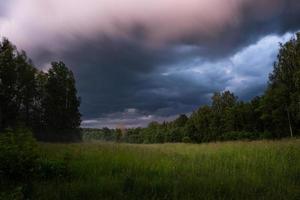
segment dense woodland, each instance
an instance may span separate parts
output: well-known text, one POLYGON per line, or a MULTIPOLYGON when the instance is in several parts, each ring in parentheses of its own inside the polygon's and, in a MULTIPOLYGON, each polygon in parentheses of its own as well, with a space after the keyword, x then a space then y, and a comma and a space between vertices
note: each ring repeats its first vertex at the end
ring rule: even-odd
MULTIPOLYGON (((120 141, 136 143, 190 142, 197 142, 195 143, 223 140, 253 139, 268 138, 280 138, 299 135, 300 131, 300 32, 286 44, 282 44, 272 73, 270 75, 267 89, 263 95, 255 98, 248 102, 241 101, 231 91, 215 92, 211 99, 211 105, 203 105, 189 116, 181 115, 174 121, 161 123, 153 122, 145 128, 138 128, 122 130, 105 128, 101 129, 83 129, 83 139, 98 139, 112 141, 120 141)), ((14 129, 18 127, 26 127, 32 130, 38 139, 47 140, 55 140, 80 139, 81 135, 79 131, 81 116, 79 112, 80 99, 77 95, 73 73, 66 66, 63 62, 53 62, 50 69, 46 72, 40 71, 34 66, 24 51, 20 51, 5 38, 0 44, 0 131, 7 129, 14 129)))

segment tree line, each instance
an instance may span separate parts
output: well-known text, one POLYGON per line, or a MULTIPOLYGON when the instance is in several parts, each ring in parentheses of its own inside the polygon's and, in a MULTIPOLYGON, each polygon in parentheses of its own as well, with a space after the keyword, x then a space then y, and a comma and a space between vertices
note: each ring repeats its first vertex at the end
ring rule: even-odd
POLYGON ((300 32, 294 37, 284 44, 280 44, 280 49, 272 72, 269 77, 268 87, 262 96, 257 96, 248 102, 240 101, 236 95, 230 91, 218 92, 214 93, 211 99, 211 105, 203 105, 189 116, 181 115, 174 121, 160 123, 156 122, 152 122, 145 128, 136 128, 124 130, 112 129, 84 129, 84 135, 85 139, 98 139, 114 141, 122 141, 136 143, 152 143, 175 142, 194 142, 198 143, 203 142, 246 139, 262 139, 291 137, 300 135, 300 32))
MULTIPOLYGON (((13 129, 17 127, 25 127, 30 128, 39 139, 51 140, 56 137, 60 138, 62 136, 66 138, 71 136, 68 133, 76 133, 81 123, 81 116, 79 111, 80 99, 77 95, 74 76, 71 70, 62 62, 52 62, 50 68, 46 73, 35 68, 33 64, 24 51, 19 51, 8 39, 4 38, 0 43, 0 132, 8 128, 13 129)), ((77 138, 80 136, 77 133, 77 138)), ((72 134, 72 137, 76 135, 72 134)))

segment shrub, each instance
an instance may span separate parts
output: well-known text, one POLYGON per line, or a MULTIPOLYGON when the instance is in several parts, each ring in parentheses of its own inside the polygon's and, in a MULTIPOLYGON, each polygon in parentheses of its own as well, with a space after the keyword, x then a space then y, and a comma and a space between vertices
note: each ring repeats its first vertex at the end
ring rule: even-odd
POLYGON ((223 135, 221 139, 224 140, 243 140, 245 139, 254 140, 259 138, 259 133, 255 132, 238 131, 230 131, 232 132, 227 132, 223 135))
POLYGON ((38 141, 49 142, 61 142, 65 143, 80 142, 82 141, 82 133, 80 129, 74 129, 70 130, 61 130, 51 131, 35 132, 35 139, 36 137, 38 141))
POLYGON ((127 142, 132 143, 142 143, 143 141, 140 135, 131 135, 127 137, 129 138, 128 139, 127 142))
POLYGON ((52 160, 44 158, 43 159, 39 159, 38 166, 38 171, 37 171, 40 178, 49 179, 49 178, 58 177, 68 177, 69 175, 69 171, 68 166, 66 161, 60 160, 52 160))
POLYGON ((183 136, 182 142, 185 143, 191 143, 192 142, 190 138, 191 137, 186 136, 184 138, 183 136))
POLYGON ((223 134, 220 138, 222 140, 249 140, 266 139, 272 139, 273 137, 272 133, 267 131, 263 132, 256 132, 238 131, 230 131, 232 132, 227 132, 223 134))
POLYGON ((26 199, 23 193, 23 187, 19 186, 20 187, 16 187, 12 189, 8 189, 5 191, 0 191, 0 200, 21 200, 26 199))
POLYGON ((260 139, 271 139, 272 137, 272 133, 267 131, 260 133, 259 136, 260 139))
POLYGON ((37 168, 37 161, 39 157, 37 144, 31 133, 28 129, 19 129, 14 131, 10 130, 3 131, 5 132, 0 134, 0 176, 12 180, 21 180, 31 176, 37 168))

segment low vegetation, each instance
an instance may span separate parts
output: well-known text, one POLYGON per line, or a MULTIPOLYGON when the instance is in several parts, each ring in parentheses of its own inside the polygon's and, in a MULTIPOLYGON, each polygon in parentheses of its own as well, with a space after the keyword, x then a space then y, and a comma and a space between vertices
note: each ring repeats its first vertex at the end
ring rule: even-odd
POLYGON ((300 140, 295 138, 290 140, 273 141, 239 142, 209 143, 199 144, 159 144, 141 145, 91 142, 78 144, 51 144, 43 143, 39 145, 40 157, 43 161, 43 173, 39 173, 28 182, 11 185, 10 190, 2 190, 0 196, 13 199, 17 196, 21 197, 25 195, 29 199, 73 199, 198 199, 299 199, 300 195, 300 140))
POLYGON ((31 199, 33 182, 37 180, 50 180, 55 177, 68 177, 70 170, 67 165, 66 159, 51 159, 43 155, 41 147, 28 129, 16 129, 15 131, 7 130, 0 134, 0 200, 4 199, 6 200, 31 199))

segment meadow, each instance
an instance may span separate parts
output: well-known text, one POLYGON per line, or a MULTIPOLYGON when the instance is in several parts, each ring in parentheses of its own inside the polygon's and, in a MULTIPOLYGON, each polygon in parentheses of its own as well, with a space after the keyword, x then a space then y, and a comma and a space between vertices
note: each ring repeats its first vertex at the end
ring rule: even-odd
POLYGON ((197 144, 149 144, 145 145, 93 142, 73 144, 58 144, 40 143, 40 150, 44 159, 60 161, 67 163, 68 173, 64 175, 41 179, 33 181, 30 188, 32 199, 140 199, 296 199, 300 199, 300 139, 293 140, 240 142, 232 142, 197 144))

